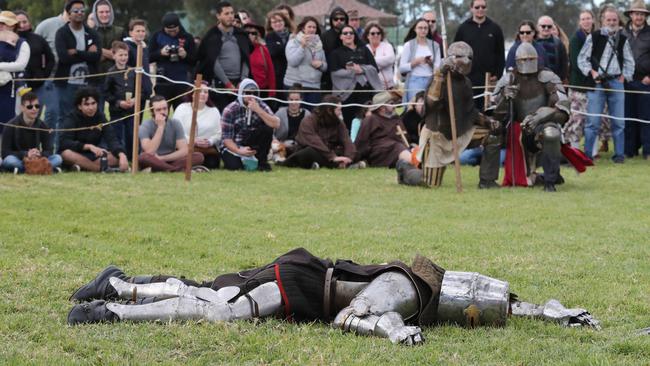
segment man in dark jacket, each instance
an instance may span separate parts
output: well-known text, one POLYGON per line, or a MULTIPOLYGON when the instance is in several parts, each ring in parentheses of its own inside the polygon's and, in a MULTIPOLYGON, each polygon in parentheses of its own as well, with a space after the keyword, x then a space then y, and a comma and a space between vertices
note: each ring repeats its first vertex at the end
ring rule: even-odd
MULTIPOLYGON (((496 82, 502 75, 505 64, 505 59, 504 40, 503 33, 499 25, 486 16, 487 0, 472 0, 470 5, 472 16, 460 25, 454 39, 454 42, 463 41, 469 44, 472 48, 474 57, 471 72, 468 76, 472 82, 473 86, 484 86, 486 73, 490 73, 490 82, 496 82)), ((474 100, 479 110, 483 109, 484 98, 479 98, 474 100)), ((475 94, 481 94, 485 91, 481 89, 474 89, 475 94)))
MULTIPOLYGON (((338 48, 341 44, 340 37, 340 33, 343 27, 348 23, 349 19, 347 14, 343 8, 337 6, 332 11, 329 19, 330 29, 321 34, 321 40, 323 45, 323 49, 327 58, 328 65, 330 65, 330 56, 334 50, 338 48)), ((324 73, 322 77, 322 82, 323 90, 328 90, 332 89, 330 72, 328 67, 328 71, 324 73)))
MULTIPOLYGON (((174 13, 168 13, 163 16, 162 23, 163 29, 153 34, 150 39, 149 44, 149 62, 157 64, 157 74, 164 76, 172 80, 182 82, 189 82, 191 73, 195 60, 195 45, 193 36, 184 29, 180 23, 178 15, 174 13)), ((179 84, 175 84, 162 78, 156 80, 155 94, 164 96, 175 108, 182 102, 181 98, 172 99, 190 90, 187 85, 179 84)))
POLYGON ((86 87, 78 90, 74 99, 75 110, 70 113, 65 120, 64 125, 65 129, 86 128, 82 130, 65 132, 62 137, 60 151, 65 163, 71 166, 76 170, 85 170, 98 172, 103 168, 99 159, 105 157, 109 166, 119 166, 120 171, 126 171, 128 167, 128 161, 124 149, 117 139, 113 128, 91 128, 106 122, 104 114, 98 110, 99 93, 95 87, 86 87), (107 149, 100 146, 103 141, 107 145, 107 149))
POLYGON ((52 167, 55 171, 62 162, 61 156, 57 154, 53 154, 51 134, 47 131, 26 129, 19 127, 28 127, 48 130, 48 126, 43 121, 38 118, 41 106, 39 102, 38 97, 35 92, 29 92, 21 97, 21 113, 8 123, 12 127, 5 128, 2 138, 2 167, 7 170, 12 171, 16 173, 24 171, 23 158, 34 158, 47 157, 52 167))
MULTIPOLYGON (((650 27, 646 22, 649 12, 643 0, 634 1, 629 9, 624 13, 630 20, 622 32, 629 41, 635 61, 635 69, 632 81, 625 83, 625 90, 646 92, 646 94, 634 93, 628 93, 625 97, 625 117, 646 120, 650 120, 650 96, 647 92, 650 92, 650 27)), ((625 121, 625 155, 630 158, 637 155, 640 147, 643 147, 642 155, 645 160, 650 156, 650 124, 633 121, 625 121)))
POLYGON ((537 22, 538 34, 537 42, 541 45, 544 50, 544 58, 547 63, 545 66, 555 73, 561 80, 566 80, 568 77, 568 57, 566 49, 558 37, 553 36, 552 30, 554 26, 554 21, 550 16, 544 15, 539 18, 537 22))
MULTIPOLYGON (((54 55, 46 40, 41 36, 33 32, 31 22, 27 13, 19 10, 15 12, 18 23, 18 35, 26 40, 30 48, 30 58, 27 66, 25 70, 25 78, 48 78, 54 67, 55 63, 54 55)), ((43 85, 44 80, 40 81, 30 81, 26 84, 34 91, 38 93, 38 89, 43 85)))
POLYGON ((64 115, 75 108, 71 103, 77 90, 81 87, 91 83, 95 84, 97 81, 91 78, 86 79, 87 75, 97 74, 101 54, 101 42, 97 33, 85 25, 85 3, 81 0, 70 0, 66 5, 65 9, 69 16, 69 22, 57 31, 55 39, 56 51, 59 61, 55 76, 59 78, 75 77, 71 79, 55 80, 60 99, 60 111, 64 115))
MULTIPOLYGON (((250 75, 249 56, 253 48, 247 34, 240 29, 234 27, 234 8, 230 3, 223 1, 217 4, 216 13, 218 24, 210 29, 203 38, 198 53, 197 73, 202 74, 205 80, 212 83, 215 88, 225 88, 235 92, 238 84, 250 75)), ((210 97, 217 108, 221 111, 229 104, 235 100, 235 96, 227 94, 218 95, 212 92, 210 97)))

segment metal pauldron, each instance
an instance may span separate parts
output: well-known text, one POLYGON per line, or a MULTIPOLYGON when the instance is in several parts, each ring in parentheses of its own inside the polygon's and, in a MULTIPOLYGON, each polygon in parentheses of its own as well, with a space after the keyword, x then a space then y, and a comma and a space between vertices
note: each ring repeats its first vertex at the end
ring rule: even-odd
POLYGON ((473 272, 466 272, 446 271, 442 283, 437 315, 437 321, 455 323, 470 327, 484 325, 501 326, 505 325, 508 313, 510 296, 509 283, 473 272))

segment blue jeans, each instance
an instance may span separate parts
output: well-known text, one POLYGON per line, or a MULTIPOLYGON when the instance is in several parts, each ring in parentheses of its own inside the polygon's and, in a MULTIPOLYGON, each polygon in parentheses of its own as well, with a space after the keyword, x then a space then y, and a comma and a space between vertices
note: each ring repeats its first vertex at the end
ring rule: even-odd
POLYGON ((425 91, 432 78, 431 76, 421 77, 423 76, 415 76, 411 75, 408 80, 406 87, 407 91, 406 90, 405 98, 406 98, 404 102, 408 102, 412 100, 419 91, 425 91))
MULTIPOLYGON (((627 157, 632 157, 638 155, 639 148, 643 147, 642 156, 650 156, 650 123, 644 123, 633 121, 625 121, 625 153, 627 157)), ((631 93, 626 95, 625 100, 625 114, 626 118, 633 118, 650 121, 650 95, 646 94, 641 94, 631 93)), ((633 81, 626 84, 626 90, 637 91, 650 92, 650 85, 645 85, 639 81, 633 81)))
MULTIPOLYGON (((13 155, 7 155, 2 162, 2 168, 12 172, 17 167, 20 173, 24 173, 24 165, 22 160, 17 157, 13 155)), ((62 157, 57 154, 53 154, 48 157, 48 159, 53 169, 53 170, 58 167, 62 164, 62 157)))
MULTIPOLYGON (((44 84, 36 90, 41 105, 45 107, 45 116, 44 121, 49 128, 62 128, 62 117, 60 113, 59 104, 60 103, 59 98, 55 84, 50 80, 44 82, 44 84)), ((41 112, 44 110, 41 107, 41 112)))
MULTIPOLYGON (((462 151, 459 157, 460 163, 462 165, 469 165, 474 166, 479 165, 483 154, 483 146, 478 147, 469 149, 462 151)), ((505 160, 506 150, 501 148, 500 153, 500 165, 503 165, 505 160)))
MULTIPOLYGON (((612 137, 614 144, 614 159, 624 157, 624 132, 625 124, 623 119, 625 110, 625 97, 624 93, 611 91, 607 92, 601 90, 587 91, 587 113, 594 114, 602 114, 606 102, 610 113, 608 114, 616 118, 611 118, 612 137)), ((587 155, 592 159, 592 148, 598 136, 601 123, 601 117, 587 116, 584 132, 585 139, 584 150, 587 155)), ((607 88, 617 90, 624 90, 623 83, 617 80, 610 80, 607 88)), ((596 84, 596 88, 602 89, 602 84, 596 84)))

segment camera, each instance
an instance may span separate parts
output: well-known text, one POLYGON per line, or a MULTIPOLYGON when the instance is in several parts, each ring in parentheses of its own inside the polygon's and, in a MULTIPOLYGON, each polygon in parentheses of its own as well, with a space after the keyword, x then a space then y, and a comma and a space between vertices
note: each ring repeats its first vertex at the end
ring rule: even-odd
POLYGON ((169 45, 168 50, 171 63, 172 62, 178 62, 180 58, 179 57, 179 47, 176 45, 169 45))

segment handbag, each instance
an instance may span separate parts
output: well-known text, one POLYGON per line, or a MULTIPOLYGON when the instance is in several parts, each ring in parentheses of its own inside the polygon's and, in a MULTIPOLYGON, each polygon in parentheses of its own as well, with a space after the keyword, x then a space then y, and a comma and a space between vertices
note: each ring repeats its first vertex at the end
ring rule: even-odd
POLYGON ((25 174, 30 175, 52 175, 52 167, 48 159, 44 157, 34 157, 30 158, 26 156, 23 160, 25 170, 25 174))

